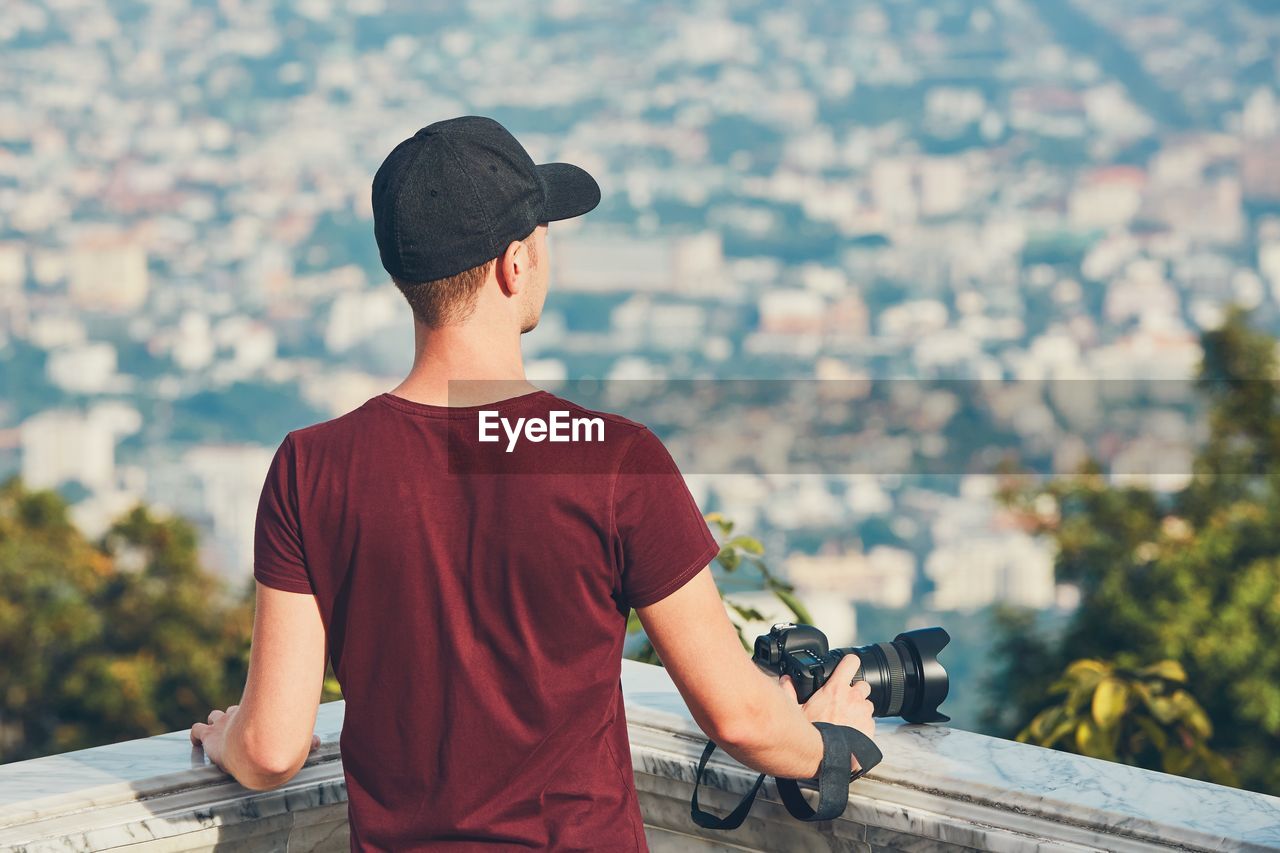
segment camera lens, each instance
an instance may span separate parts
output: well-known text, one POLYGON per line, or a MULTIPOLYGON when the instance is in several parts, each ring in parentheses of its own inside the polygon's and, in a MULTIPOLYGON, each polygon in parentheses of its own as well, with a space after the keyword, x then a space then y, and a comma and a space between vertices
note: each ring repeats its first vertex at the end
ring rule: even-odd
POLYGON ((949 692, 949 677, 936 656, 950 641, 949 634, 939 626, 899 633, 891 642, 829 650, 826 636, 814 626, 780 623, 756 640, 753 660, 768 671, 791 676, 798 702, 804 703, 822 686, 845 655, 854 654, 860 658, 860 667, 853 680, 865 680, 869 685, 874 717, 900 716, 910 722, 944 722, 950 719, 937 711, 949 692))
POLYGON ((838 659, 846 654, 856 654, 862 663, 854 680, 865 680, 871 688, 870 699, 875 717, 901 716, 909 722, 943 722, 950 719, 936 710, 946 697, 949 689, 949 680, 946 672, 937 659, 937 655, 950 641, 949 635, 940 626, 901 633, 891 642, 832 650, 832 656, 838 659))

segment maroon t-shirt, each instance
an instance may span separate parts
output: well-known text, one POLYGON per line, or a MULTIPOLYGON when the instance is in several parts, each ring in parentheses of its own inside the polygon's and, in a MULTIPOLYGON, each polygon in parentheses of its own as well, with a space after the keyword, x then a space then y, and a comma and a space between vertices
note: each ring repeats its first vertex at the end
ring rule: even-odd
POLYGON ((262 491, 256 525, 254 575, 266 586, 316 595, 327 632, 328 652, 346 701, 341 741, 353 850, 485 850, 500 847, 622 851, 647 850, 633 777, 620 677, 628 609, 654 603, 682 586, 714 559, 716 543, 668 452, 648 428, 616 415, 589 411, 541 390, 486 406, 442 408, 383 393, 341 417, 288 433, 276 452, 262 491), (511 425, 520 417, 553 423, 550 431, 517 433, 517 442, 489 415, 488 441, 481 442, 480 411, 495 411, 511 425), (598 431, 583 421, 575 441, 551 441, 551 433, 572 436, 558 411, 599 420, 598 431))

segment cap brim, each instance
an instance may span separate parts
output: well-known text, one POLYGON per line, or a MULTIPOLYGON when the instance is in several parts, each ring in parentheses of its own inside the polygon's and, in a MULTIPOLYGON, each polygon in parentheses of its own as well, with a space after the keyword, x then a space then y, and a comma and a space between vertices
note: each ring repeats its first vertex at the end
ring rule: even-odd
POLYGON ((535 165, 535 170, 545 189, 544 221, 550 221, 572 218, 588 212, 597 206, 601 198, 600 188, 593 177, 582 168, 568 163, 554 162, 535 165))

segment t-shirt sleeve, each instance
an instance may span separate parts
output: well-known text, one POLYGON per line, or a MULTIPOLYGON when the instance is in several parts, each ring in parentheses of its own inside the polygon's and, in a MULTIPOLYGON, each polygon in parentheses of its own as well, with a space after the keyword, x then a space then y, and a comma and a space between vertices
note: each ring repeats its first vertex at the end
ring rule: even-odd
POLYGON ((657 437, 648 428, 642 428, 632 441, 622 460, 615 482, 613 495, 615 550, 621 570, 621 589, 624 603, 629 607, 642 607, 655 603, 681 587, 708 565, 720 550, 673 459, 657 437))
POLYGON ((260 496, 256 519, 254 545, 254 577, 264 585, 290 592, 313 593, 304 557, 299 521, 299 507, 297 497, 297 473, 296 450, 291 435, 286 435, 271 461, 260 496))

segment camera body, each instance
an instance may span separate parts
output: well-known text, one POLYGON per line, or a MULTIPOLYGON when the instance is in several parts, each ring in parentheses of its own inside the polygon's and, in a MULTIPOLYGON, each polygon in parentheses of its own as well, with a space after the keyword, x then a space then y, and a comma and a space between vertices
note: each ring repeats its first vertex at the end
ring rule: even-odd
POLYGON ((800 703, 804 703, 827 681, 841 657, 829 653, 827 637, 815 626, 782 623, 774 625, 769 634, 756 637, 753 660, 778 676, 790 675, 800 703))
POLYGON ((870 699, 875 717, 901 716, 909 722, 946 722, 950 719, 937 711, 949 691, 949 678, 936 656, 951 640, 946 631, 938 626, 899 633, 891 642, 830 650, 826 636, 814 626, 782 623, 773 626, 768 634, 756 638, 753 659, 757 664, 777 676, 790 675, 800 703, 804 703, 829 679, 841 659, 848 654, 856 654, 862 663, 853 681, 866 680, 871 687, 870 699))

